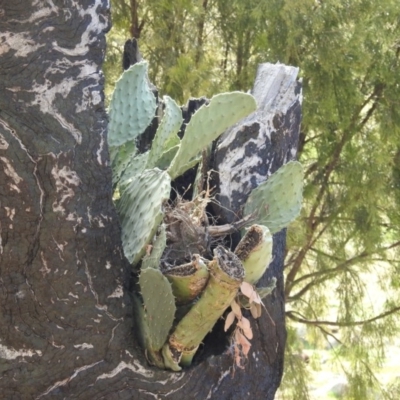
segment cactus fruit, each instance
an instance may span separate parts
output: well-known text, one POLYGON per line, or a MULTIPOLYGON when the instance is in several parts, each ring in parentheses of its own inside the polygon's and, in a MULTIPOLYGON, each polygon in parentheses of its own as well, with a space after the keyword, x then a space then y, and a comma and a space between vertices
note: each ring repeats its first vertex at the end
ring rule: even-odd
POLYGON ((292 161, 284 165, 268 178, 268 180, 262 183, 250 193, 244 208, 244 215, 255 214, 257 223, 267 226, 271 232, 273 234, 281 230, 297 217, 301 210, 303 181, 303 169, 301 163, 292 161))
POLYGON ((158 358, 157 354, 161 349, 166 341, 169 333, 172 327, 176 309, 171 287, 170 284, 160 271, 152 268, 147 268, 142 271, 139 278, 140 289, 143 300, 144 313, 143 314, 144 321, 141 321, 143 340, 150 356, 156 363, 158 358))
POLYGON ((162 160, 164 154, 169 152, 173 148, 179 145, 180 140, 177 134, 178 133, 182 123, 182 112, 174 100, 167 96, 163 98, 165 106, 164 114, 153 141, 147 163, 146 168, 150 169, 156 167, 162 169, 163 165, 162 160))
POLYGON ((152 244, 152 248, 150 254, 146 254, 143 258, 141 268, 142 270, 146 268, 152 268, 159 269, 161 257, 163 253, 166 246, 166 232, 165 225, 161 224, 158 230, 159 231, 157 235, 152 244))
POLYGON ((208 105, 204 105, 194 114, 186 127, 184 136, 181 142, 179 149, 168 170, 173 180, 198 162, 196 159, 200 151, 206 147, 229 127, 256 110, 257 106, 254 97, 249 94, 238 92, 231 92, 217 95, 213 97, 208 105))
POLYGON ((166 270, 164 274, 172 285, 172 290, 178 304, 185 304, 195 299, 203 290, 207 283, 209 276, 208 269, 204 259, 202 259, 198 254, 194 254, 192 262, 166 270))
POLYGON ((129 261, 134 265, 138 263, 145 253, 146 247, 149 244, 162 220, 163 216, 162 207, 163 202, 169 198, 170 192, 170 178, 168 174, 158 169, 152 170, 145 170, 123 190, 118 206, 122 229, 122 242, 125 255, 129 261))
POLYGON ((155 114, 156 104, 156 99, 149 86, 147 79, 147 62, 139 62, 131 67, 122 74, 121 78, 117 81, 116 86, 111 99, 109 113, 108 140, 109 146, 120 146, 129 141, 133 140, 143 132, 151 122, 155 114))
POLYGON ((179 363, 183 352, 193 353, 193 352, 229 306, 237 294, 244 275, 243 265, 235 254, 226 249, 219 245, 214 251, 214 258, 209 264, 210 277, 206 287, 200 298, 178 324, 163 349, 163 358, 171 356, 168 362, 173 365, 179 363))
POLYGON ((272 256, 272 237, 271 233, 267 227, 255 224, 250 227, 239 243, 235 250, 235 253, 242 262, 244 267, 245 273, 244 281, 253 284, 257 283, 264 273, 271 262, 272 256))

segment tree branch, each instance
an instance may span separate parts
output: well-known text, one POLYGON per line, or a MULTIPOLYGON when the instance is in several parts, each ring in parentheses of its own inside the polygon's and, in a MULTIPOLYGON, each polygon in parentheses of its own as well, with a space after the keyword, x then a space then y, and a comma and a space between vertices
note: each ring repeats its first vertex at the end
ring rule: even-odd
POLYGON ((348 128, 344 132, 340 141, 336 146, 332 154, 330 162, 325 167, 323 173, 322 182, 317 182, 318 174, 313 183, 320 185, 320 187, 311 210, 307 219, 308 232, 309 232, 306 245, 300 251, 293 263, 293 266, 287 276, 285 294, 287 299, 293 287, 295 279, 308 252, 312 246, 313 238, 313 234, 320 222, 316 217, 316 213, 321 204, 322 200, 328 189, 328 183, 331 176, 339 161, 341 153, 346 143, 352 139, 357 132, 359 132, 372 116, 382 95, 384 87, 382 84, 376 84, 373 91, 363 103, 356 110, 348 128), (367 114, 357 126, 357 121, 362 111, 373 99, 374 102, 367 114))
POLYGON ((372 318, 360 321, 342 322, 338 322, 322 320, 308 320, 298 312, 290 311, 286 312, 286 316, 291 319, 297 322, 302 323, 309 325, 313 325, 317 326, 322 325, 344 327, 348 327, 364 325, 370 323, 371 323, 400 311, 400 306, 393 309, 378 315, 372 318), (296 316, 295 314, 301 315, 301 317, 296 316))

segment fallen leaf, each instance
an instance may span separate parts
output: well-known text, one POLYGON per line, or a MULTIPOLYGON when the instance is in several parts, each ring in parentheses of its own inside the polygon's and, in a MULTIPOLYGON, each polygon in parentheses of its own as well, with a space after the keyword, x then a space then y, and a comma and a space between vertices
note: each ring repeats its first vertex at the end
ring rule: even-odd
POLYGON ((242 329, 243 333, 248 339, 252 339, 253 338, 253 334, 250 322, 247 318, 243 317, 242 317, 240 321, 238 321, 237 325, 242 329))
POLYGON ((254 293, 254 297, 253 302, 258 304, 261 305, 262 300, 260 296, 255 289, 254 293))
POLYGON ((241 351, 245 357, 246 359, 251 347, 251 344, 243 334, 238 330, 237 330, 235 335, 236 343, 240 345, 241 347, 241 351))
POLYGON ((250 299, 252 297, 254 290, 254 286, 247 282, 242 282, 241 287, 240 285, 240 289, 242 293, 242 294, 250 299))
POLYGON ((238 320, 240 320, 242 316, 241 308, 240 307, 238 303, 237 303, 234 299, 230 305, 232 310, 236 316, 238 320))
POLYGON ((225 333, 233 323, 235 319, 235 314, 232 310, 227 316, 225 322, 224 329, 225 333))
POLYGON ((254 318, 256 319, 260 317, 261 315, 262 309, 260 304, 256 303, 252 303, 250 306, 250 311, 253 317, 254 318))

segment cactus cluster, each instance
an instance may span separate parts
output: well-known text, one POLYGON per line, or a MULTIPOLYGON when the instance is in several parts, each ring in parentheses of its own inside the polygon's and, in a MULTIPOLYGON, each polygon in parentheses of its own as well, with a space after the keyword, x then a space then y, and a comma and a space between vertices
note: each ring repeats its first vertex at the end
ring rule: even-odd
MULTIPOLYGON (((171 182, 199 162, 201 152, 229 127, 257 109, 252 95, 238 92, 226 93, 215 96, 192 116, 181 140, 178 135, 183 123, 182 110, 168 95, 163 97, 162 117, 149 151, 139 154, 135 141, 146 129, 155 117, 157 103, 148 83, 146 62, 139 62, 125 72, 117 83, 110 105, 109 143, 116 203, 122 230, 122 242, 125 255, 138 274, 138 289, 137 308, 138 326, 149 360, 159 367, 177 371, 190 364, 199 344, 236 297, 243 280, 253 285, 262 277, 272 258, 272 234, 280 230, 296 217, 301 207, 302 169, 298 162, 289 162, 251 193, 244 208, 244 214, 254 216, 248 219, 257 223, 243 231, 243 237, 235 251, 219 246, 211 253, 207 241, 209 236, 207 215, 205 211, 207 203, 198 191, 197 200, 176 205, 170 203, 171 182)), ((274 284, 261 290, 265 294, 274 289, 274 284)))

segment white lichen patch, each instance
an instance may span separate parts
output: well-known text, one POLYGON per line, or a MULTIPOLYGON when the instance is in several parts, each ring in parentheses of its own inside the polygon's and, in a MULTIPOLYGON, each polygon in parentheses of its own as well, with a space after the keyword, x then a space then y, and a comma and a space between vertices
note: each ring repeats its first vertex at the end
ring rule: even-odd
POLYGON ((15 350, 14 348, 10 348, 0 344, 0 359, 13 360, 19 357, 31 357, 35 355, 42 356, 42 352, 38 350, 30 350, 32 349, 24 350, 26 349, 15 350))
POLYGON ((6 216, 12 221, 13 221, 15 214, 15 210, 16 212, 15 208, 5 207, 4 207, 6 211, 6 216))
POLYGON ((65 166, 63 168, 59 169, 58 165, 56 165, 52 168, 51 173, 56 185, 57 200, 53 202, 52 206, 54 212, 58 212, 64 215, 66 211, 65 208, 65 204, 69 199, 73 198, 75 194, 74 189, 80 185, 81 181, 76 172, 65 166))
MULTIPOLYGON (((0 150, 7 150, 9 146, 9 143, 5 140, 4 136, 0 134, 0 150)), ((2 121, 0 119, 0 125, 2 121)))
POLYGON ((79 11, 81 21, 82 20, 86 20, 87 17, 90 17, 90 22, 86 30, 82 33, 80 42, 73 49, 60 47, 57 42, 53 42, 53 48, 62 53, 66 55, 73 56, 82 56, 86 55, 89 51, 90 45, 97 40, 99 34, 107 29, 108 23, 105 19, 101 17, 97 11, 98 7, 102 6, 102 0, 95 0, 94 4, 90 5, 87 9, 81 8, 79 11))
POLYGON ((111 295, 108 296, 108 298, 119 298, 123 297, 123 293, 124 294, 122 286, 118 286, 111 295))
MULTIPOLYGON (((10 134, 13 135, 13 130, 5 120, 0 119, 0 126, 6 131, 10 134)), ((7 150, 9 146, 9 144, 6 140, 4 136, 0 134, 0 150, 7 150)))
POLYGON ((95 105, 100 104, 102 100, 101 92, 97 90, 95 90, 91 92, 92 98, 92 104, 95 105))
MULTIPOLYGON (((39 10, 32 13, 29 18, 22 20, 17 20, 15 19, 9 21, 11 22, 16 22, 21 24, 32 23, 39 24, 43 19, 47 19, 52 13, 54 13, 58 14, 58 9, 54 4, 52 0, 47 0, 44 2, 40 2, 43 4, 40 4, 39 10)), ((38 2, 34 0, 33 5, 36 6, 38 2)), ((45 28, 44 30, 49 28, 45 28)))
POLYGON ((4 165, 3 169, 5 174, 11 179, 13 183, 10 184, 10 189, 15 191, 18 193, 22 192, 21 191, 18 186, 23 180, 17 173, 13 167, 8 159, 4 157, 0 157, 0 159, 4 165))
POLYGON ((145 368, 137 362, 129 363, 123 361, 118 364, 118 366, 108 373, 104 373, 97 377, 96 381, 102 379, 110 379, 114 377, 119 374, 122 370, 128 369, 136 373, 138 373, 148 378, 153 377, 153 373, 145 368))
POLYGON ((81 344, 74 345, 74 349, 75 348, 82 350, 87 349, 91 349, 95 347, 91 344, 83 343, 81 344))
POLYGON ((59 123, 63 127, 70 133, 78 144, 80 144, 82 139, 82 133, 77 129, 76 129, 72 123, 67 121, 62 112, 59 112, 55 105, 56 96, 60 95, 64 98, 66 98, 72 89, 77 83, 77 81, 70 78, 64 78, 61 82, 54 84, 47 79, 43 84, 33 83, 33 87, 31 91, 35 96, 35 98, 30 105, 38 105, 41 112, 51 114, 59 123))
POLYGON ((76 377, 79 373, 89 369, 97 365, 102 362, 104 361, 102 360, 91 364, 82 366, 82 367, 76 369, 72 375, 63 380, 57 382, 48 388, 47 387, 46 391, 39 395, 36 399, 39 399, 47 395, 54 390, 58 388, 66 385, 76 377))
POLYGON ((51 272, 51 270, 48 266, 47 261, 44 256, 44 252, 42 250, 40 254, 41 255, 42 267, 38 270, 42 273, 43 277, 51 272))
POLYGON ((14 57, 27 57, 31 53, 44 46, 44 44, 40 44, 35 40, 33 40, 28 32, 21 32, 17 33, 13 32, 5 32, 0 35, 0 56, 12 50, 16 51, 15 52, 14 57))
POLYGON ((101 138, 99 148, 96 153, 96 158, 99 165, 103 165, 102 156, 102 155, 104 152, 104 148, 105 140, 104 136, 105 136, 104 132, 101 132, 101 138))

